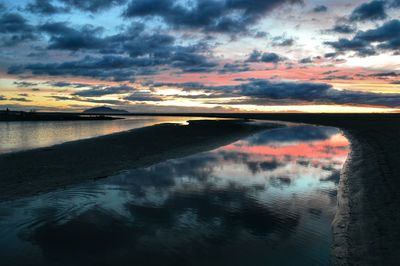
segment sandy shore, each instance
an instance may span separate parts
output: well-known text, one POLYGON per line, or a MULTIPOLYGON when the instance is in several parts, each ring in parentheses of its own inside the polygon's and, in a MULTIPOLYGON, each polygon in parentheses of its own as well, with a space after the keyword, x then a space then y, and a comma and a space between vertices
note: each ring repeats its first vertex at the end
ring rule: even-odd
POLYGON ((227 144, 264 129, 279 126, 275 124, 261 126, 251 125, 242 121, 207 121, 192 121, 187 126, 175 124, 164 124, 152 126, 90 139, 70 142, 50 147, 8 154, 0 155, 0 201, 16 199, 15 198, 58 189, 71 184, 90 179, 97 179, 111 175, 121 170, 147 166, 168 159, 186 156, 194 153, 209 150, 227 144))
POLYGON ((345 131, 351 142, 351 153, 342 171, 338 197, 339 208, 333 224, 334 242, 332 252, 332 265, 398 265, 400 258, 400 176, 400 149, 399 140, 400 128, 392 125, 384 130, 375 128, 351 129, 345 131))

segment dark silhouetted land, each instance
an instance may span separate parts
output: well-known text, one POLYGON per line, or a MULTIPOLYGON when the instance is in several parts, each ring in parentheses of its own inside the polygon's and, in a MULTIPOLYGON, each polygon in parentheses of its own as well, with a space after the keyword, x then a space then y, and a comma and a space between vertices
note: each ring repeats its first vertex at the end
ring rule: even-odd
POLYGON ((89 114, 65 113, 54 113, 46 112, 48 113, 36 112, 12 111, 0 111, 0 121, 9 121, 7 122, 14 121, 69 121, 86 120, 84 121, 91 120, 109 120, 122 119, 119 118, 108 116, 104 114, 93 114, 87 113, 89 114))
POLYGON ((128 111, 124 110, 115 109, 108 107, 105 106, 101 107, 96 107, 85 110, 83 113, 88 114, 98 114, 96 113, 103 114, 125 114, 129 113, 128 111))

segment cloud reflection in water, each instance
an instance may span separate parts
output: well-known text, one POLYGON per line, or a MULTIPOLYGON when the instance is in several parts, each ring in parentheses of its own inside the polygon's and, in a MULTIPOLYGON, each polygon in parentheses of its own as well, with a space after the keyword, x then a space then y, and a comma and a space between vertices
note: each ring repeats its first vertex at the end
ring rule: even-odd
POLYGON ((233 265, 294 265, 329 264, 330 237, 330 225, 335 211, 338 174, 348 153, 348 143, 336 128, 301 126, 270 130, 215 150, 154 165, 143 169, 129 170, 113 177, 69 188, 64 190, 1 205, 0 210, 0 245, 4 248, 0 253, 6 263, 24 265, 36 264, 63 265, 233 265), (25 256, 18 256, 19 250, 24 250, 25 256))

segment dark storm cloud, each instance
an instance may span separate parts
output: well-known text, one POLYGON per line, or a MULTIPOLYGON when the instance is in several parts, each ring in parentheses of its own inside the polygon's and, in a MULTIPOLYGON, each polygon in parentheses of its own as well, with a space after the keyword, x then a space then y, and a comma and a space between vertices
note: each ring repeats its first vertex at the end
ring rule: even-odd
POLYGON ((97 97, 107 95, 128 93, 134 90, 134 88, 130 86, 124 85, 120 85, 122 86, 114 86, 98 88, 94 88, 73 93, 72 95, 87 97, 97 97))
POLYGON ((40 63, 30 64, 19 66, 13 66, 8 69, 8 74, 18 74, 26 72, 30 72, 34 75, 66 76, 79 76, 97 78, 102 80, 125 81, 130 81, 134 80, 134 70, 127 68, 134 65, 135 60, 126 57, 112 56, 104 56, 100 58, 96 58, 87 56, 81 60, 64 62, 62 63, 46 63, 48 64, 40 63))
POLYGON ((51 36, 49 45, 47 49, 53 49, 70 50, 75 51, 81 49, 98 49, 102 48, 104 44, 102 39, 96 36, 102 32, 103 28, 99 27, 94 27, 90 25, 84 26, 81 30, 77 30, 70 27, 66 23, 60 22, 56 22, 54 23, 47 23, 40 26, 39 30, 48 34, 51 36))
POLYGON ((372 47, 370 45, 367 41, 360 39, 357 38, 349 39, 342 38, 337 41, 330 42, 326 42, 324 43, 332 47, 337 51, 340 52, 344 52, 353 51, 357 53, 357 55, 362 57, 374 55, 376 54, 376 50, 372 47))
POLYGON ((376 54, 377 52, 388 51, 397 51, 400 47, 400 20, 391 20, 376 28, 365 31, 360 31, 351 39, 347 39, 343 38, 333 42, 326 42, 325 44, 329 45, 339 52, 353 51, 357 52, 361 56, 367 56, 376 54))
POLYGON ((365 48, 369 45, 368 42, 365 41, 360 39, 354 39, 350 40, 348 39, 342 38, 337 41, 331 42, 326 42, 326 44, 330 45, 338 51, 358 51, 365 48))
POLYGON ((53 1, 49 0, 35 0, 28 4, 27 3, 26 10, 27 10, 32 13, 36 14, 51 15, 58 13, 65 12, 69 11, 70 10, 66 7, 55 5, 54 6, 53 1))
POLYGON ((352 13, 349 17, 350 21, 372 21, 386 19, 387 15, 385 11, 385 1, 375 0, 368 3, 364 3, 354 9, 352 13))
POLYGON ((66 6, 84 11, 92 12, 93 13, 106 10, 115 6, 121 5, 125 3, 127 0, 85 0, 87 1, 79 0, 58 0, 61 2, 65 4, 66 6))
POLYGON ((339 90, 335 89, 329 84, 321 83, 299 82, 275 81, 260 79, 252 79, 249 82, 237 85, 217 86, 208 86, 196 83, 168 84, 155 84, 155 86, 171 86, 181 88, 186 91, 202 91, 205 93, 219 93, 229 97, 240 97, 239 99, 231 101, 230 104, 247 104, 264 105, 287 104, 340 104, 363 105, 373 105, 391 107, 400 107, 400 97, 398 94, 361 92, 346 90, 339 90))
POLYGON ((101 35, 103 31, 103 27, 95 27, 91 25, 86 25, 78 29, 69 26, 63 22, 56 22, 54 23, 45 23, 38 28, 50 36, 50 49, 71 50, 75 51, 79 49, 96 50, 100 53, 109 54, 128 54, 133 58, 147 55, 151 55, 152 57, 161 59, 170 56, 172 52, 178 49, 189 51, 194 52, 196 47, 178 47, 174 45, 175 39, 173 36, 161 33, 146 33, 144 24, 138 23, 134 23, 125 30, 120 33, 114 35, 103 37, 101 35))
POLYGON ((380 72, 382 73, 377 73, 371 74, 368 76, 377 77, 395 77, 400 76, 400 73, 392 72, 380 72))
POLYGON ((29 32, 33 31, 33 27, 27 23, 27 21, 24 17, 19 14, 15 13, 4 13, 0 18, 0 33, 12 33, 29 32))
POLYGON ((358 92, 346 90, 336 90, 330 84, 316 83, 305 83, 283 82, 273 82, 266 80, 256 80, 246 84, 239 85, 234 91, 239 89, 239 94, 245 96, 249 97, 250 100, 246 102, 262 105, 268 104, 272 100, 290 100, 294 102, 309 102, 323 104, 323 103, 367 105, 375 105, 391 107, 396 107, 400 106, 400 96, 397 94, 386 94, 376 93, 358 92))
POLYGON ((30 71, 35 75, 72 76, 81 76, 97 78, 104 80, 112 80, 116 81, 133 80, 135 75, 144 75, 157 73, 160 66, 167 66, 180 69, 183 72, 212 72, 218 64, 198 52, 196 47, 183 47, 171 45, 165 45, 164 47, 162 42, 154 42, 154 46, 146 46, 150 43, 144 40, 142 45, 138 39, 134 44, 137 49, 132 46, 127 47, 128 51, 132 50, 131 57, 115 55, 105 55, 99 58, 88 56, 80 60, 63 62, 64 63, 53 63, 43 64, 41 63, 18 66, 11 66, 8 71, 9 74, 19 74, 30 71))
POLYGON ((313 12, 319 13, 323 12, 327 12, 328 10, 328 8, 324 5, 319 5, 313 8, 313 12))
MULTIPOLYGON (((176 44, 177 40, 173 36, 157 32, 151 33, 145 31, 142 23, 134 23, 127 29, 120 33, 111 36, 101 37, 103 28, 86 25, 79 29, 72 28, 65 23, 61 22, 55 23, 47 23, 40 26, 39 30, 49 35, 50 39, 48 49, 68 50, 73 51, 83 50, 95 52, 102 54, 115 54, 105 56, 108 62, 115 67, 116 71, 121 71, 121 68, 125 68, 125 74, 128 69, 135 67, 135 71, 131 70, 132 74, 145 75, 158 73, 157 66, 167 66, 180 69, 184 72, 208 72, 213 71, 218 64, 203 54, 209 54, 209 49, 207 44, 201 41, 196 43, 184 46, 176 44)), ((89 73, 83 69, 82 76, 96 76, 99 75, 92 70, 89 73)), ((121 74, 119 80, 124 80, 121 74)), ((56 67, 63 67, 63 64, 56 67)), ((77 75, 72 72, 71 75, 77 75)), ((91 69, 95 67, 89 67, 91 69)))
POLYGON ((4 13, 0 15, 0 46, 12 46, 20 43, 27 40, 35 40, 37 37, 35 32, 35 28, 31 25, 28 22, 23 16, 17 13, 4 13))
POLYGON ((281 61, 284 61, 284 58, 275 53, 263 53, 259 51, 255 50, 251 53, 246 61, 249 62, 257 62, 272 63, 276 64, 281 61))
POLYGON ((364 32, 362 31, 358 33, 355 37, 355 39, 359 39, 364 40, 370 43, 377 42, 379 43, 378 48, 386 50, 395 50, 400 48, 400 20, 392 20, 385 23, 381 26, 375 29, 368 30, 364 32))
POLYGON ((357 38, 371 42, 379 42, 388 41, 400 38, 400 32, 399 34, 400 26, 400 21, 398 20, 392 20, 387 22, 381 26, 375 29, 368 30, 364 32, 362 31, 357 34, 356 37, 357 38))
POLYGON ((335 24, 332 29, 331 29, 327 31, 339 33, 346 34, 354 33, 356 29, 352 25, 340 24, 335 24))
POLYGON ((80 60, 73 61, 69 61, 62 63, 51 63, 45 64, 41 63, 12 66, 8 69, 8 74, 18 74, 30 72, 34 75, 67 76, 79 76, 97 78, 102 80, 125 81, 133 81, 136 75, 142 75, 153 74, 158 70, 147 67, 155 67, 164 65, 176 68, 180 68, 183 72, 210 72, 218 64, 210 61, 204 56, 188 52, 177 52, 165 58, 132 58, 124 56, 113 56, 109 55, 98 58, 88 56, 80 60))
POLYGON ((191 7, 185 6, 177 1, 171 0, 132 0, 129 4, 124 14, 127 17, 138 18, 147 17, 157 17, 161 18, 168 24, 176 28, 193 28, 202 30, 208 32, 214 32, 237 33, 246 31, 249 26, 253 25, 257 22, 266 14, 280 6, 287 4, 303 4, 302 0, 269 0, 271 1, 257 0, 195 0, 191 7))
POLYGON ((226 73, 233 73, 250 71, 251 69, 249 65, 245 63, 227 63, 223 65, 223 66, 218 72, 223 74, 226 73))
POLYGON ((315 96, 325 92, 331 88, 329 84, 315 83, 275 82, 268 80, 253 80, 252 82, 246 83, 233 87, 233 91, 243 96, 254 98, 286 99, 309 100, 315 98, 315 96))
POLYGON ((214 67, 216 67, 218 63, 210 61, 209 59, 202 55, 190 52, 178 51, 172 55, 168 60, 170 62, 169 64, 173 67, 180 68, 184 72, 209 72, 214 71, 214 67))

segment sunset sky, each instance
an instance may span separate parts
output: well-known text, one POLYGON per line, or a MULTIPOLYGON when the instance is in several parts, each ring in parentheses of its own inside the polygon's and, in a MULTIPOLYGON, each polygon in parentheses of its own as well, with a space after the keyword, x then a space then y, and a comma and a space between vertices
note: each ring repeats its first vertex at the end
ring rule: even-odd
POLYGON ((136 112, 299 112, 400 112, 400 0, 373 1, 283 0, 94 0, 90 1, 70 0, 1 0, 0 8, 0 109, 63 111, 78 111, 97 106, 104 106, 136 112))

